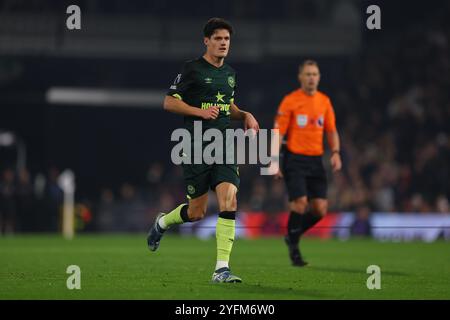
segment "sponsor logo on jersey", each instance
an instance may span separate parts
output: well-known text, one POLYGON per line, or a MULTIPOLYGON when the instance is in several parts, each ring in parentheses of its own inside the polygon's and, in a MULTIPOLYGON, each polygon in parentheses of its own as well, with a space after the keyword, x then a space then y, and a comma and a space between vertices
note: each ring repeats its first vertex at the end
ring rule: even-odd
POLYGON ((217 100, 217 102, 225 102, 223 98, 225 97, 225 94, 221 94, 219 90, 216 96, 215 96, 217 100))
POLYGON ((230 104, 218 103, 202 102, 201 105, 201 109, 208 109, 211 107, 215 106, 220 108, 220 111, 222 111, 226 112, 226 115, 229 115, 230 113, 230 104))

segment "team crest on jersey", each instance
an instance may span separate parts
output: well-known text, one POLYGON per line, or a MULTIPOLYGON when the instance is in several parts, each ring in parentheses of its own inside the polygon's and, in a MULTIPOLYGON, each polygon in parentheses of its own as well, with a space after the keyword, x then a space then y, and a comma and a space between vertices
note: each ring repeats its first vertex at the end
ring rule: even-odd
POLYGON ((306 115, 297 115, 297 122, 298 126, 303 127, 305 127, 307 125, 308 121, 308 116, 306 115))
POLYGON ((187 188, 188 193, 190 194, 194 194, 195 192, 195 187, 192 185, 188 185, 187 188))
POLYGON ((228 78, 228 83, 231 88, 234 88, 235 84, 235 80, 234 77, 230 76, 228 78))

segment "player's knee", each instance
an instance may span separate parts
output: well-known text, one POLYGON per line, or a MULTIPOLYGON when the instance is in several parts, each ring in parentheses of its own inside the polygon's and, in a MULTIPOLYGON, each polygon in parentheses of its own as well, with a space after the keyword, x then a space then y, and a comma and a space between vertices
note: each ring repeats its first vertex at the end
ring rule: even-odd
POLYGON ((219 207, 220 211, 236 211, 237 209, 237 200, 235 195, 233 196, 227 197, 221 201, 220 200, 219 207))
POLYGON ((323 217, 327 214, 328 208, 327 204, 326 203, 322 203, 320 204, 316 204, 312 206, 311 210, 313 214, 318 215, 322 217, 323 217))
POLYGON ((193 208, 189 207, 188 215, 190 220, 193 221, 197 221, 203 219, 207 211, 202 208, 193 208))
POLYGON ((301 198, 302 199, 297 199, 291 202, 290 208, 291 206, 291 211, 294 211, 301 214, 305 213, 308 205, 308 203, 307 199, 301 198))

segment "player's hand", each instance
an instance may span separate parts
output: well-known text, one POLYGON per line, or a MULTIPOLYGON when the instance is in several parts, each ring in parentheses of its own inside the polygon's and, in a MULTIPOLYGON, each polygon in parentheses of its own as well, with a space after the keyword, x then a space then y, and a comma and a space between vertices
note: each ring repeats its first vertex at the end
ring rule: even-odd
POLYGON ((259 130, 259 125, 257 121, 251 113, 248 112, 245 114, 244 125, 245 130, 252 129, 256 131, 254 132, 258 132, 259 130))
POLYGON ((336 172, 340 170, 342 166, 342 162, 340 156, 340 154, 335 152, 336 153, 333 153, 330 159, 330 161, 333 173, 334 172, 336 172))
POLYGON ((218 117, 220 110, 220 108, 216 106, 213 106, 207 109, 201 109, 200 112, 199 116, 203 119, 208 120, 216 119, 218 117))

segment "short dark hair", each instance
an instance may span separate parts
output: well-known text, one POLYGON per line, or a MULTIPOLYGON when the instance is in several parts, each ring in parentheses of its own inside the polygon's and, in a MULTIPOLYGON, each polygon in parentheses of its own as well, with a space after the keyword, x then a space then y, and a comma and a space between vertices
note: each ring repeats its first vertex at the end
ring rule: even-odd
POLYGON ((230 35, 234 34, 233 33, 233 28, 229 22, 221 18, 210 18, 205 25, 203 30, 204 36, 209 38, 213 35, 216 30, 221 29, 225 29, 229 31, 230 35))
POLYGON ((306 59, 308 60, 304 60, 299 66, 299 72, 300 74, 303 70, 305 66, 314 66, 319 67, 317 62, 316 61, 311 59, 306 59))

